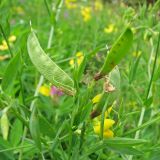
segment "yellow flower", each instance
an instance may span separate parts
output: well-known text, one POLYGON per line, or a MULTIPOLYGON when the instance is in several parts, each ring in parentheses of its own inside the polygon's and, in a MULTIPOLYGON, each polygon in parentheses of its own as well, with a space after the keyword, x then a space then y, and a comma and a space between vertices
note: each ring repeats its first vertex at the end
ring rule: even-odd
MULTIPOLYGON (((105 117, 106 119, 109 115, 112 109, 112 107, 110 107, 106 110, 108 111, 105 111, 105 117)), ((96 118, 101 119, 101 115, 96 118)))
MULTIPOLYGON (((0 50, 3 51, 8 50, 8 46, 6 41, 4 40, 3 40, 1 45, 0 46, 0 50)), ((16 39, 16 37, 17 36, 13 35, 8 38, 8 42, 12 44, 12 41, 13 43, 16 39)))
POLYGON ((140 56, 142 52, 140 51, 135 51, 132 53, 133 57, 139 57, 140 56))
POLYGON ((105 28, 104 27, 104 32, 107 33, 111 33, 115 31, 116 33, 117 29, 114 25, 115 24, 110 24, 110 25, 105 28))
POLYGON ((104 132, 103 133, 103 137, 108 138, 112 138, 114 135, 113 131, 109 130, 108 130, 104 132))
POLYGON ((24 9, 22 7, 18 6, 17 7, 13 7, 13 12, 15 12, 21 15, 25 14, 24 13, 24 9))
POLYGON ((39 88, 39 93, 40 93, 45 96, 50 96, 50 88, 44 85, 39 88))
POLYGON ((100 94, 96 95, 92 100, 93 105, 94 104, 99 102, 102 96, 102 94, 100 94))
POLYGON ((65 0, 66 7, 69 9, 73 9, 77 8, 76 0, 65 0))
MULTIPOLYGON (((104 122, 104 131, 105 131, 111 128, 115 122, 114 120, 110 119, 105 119, 104 122)), ((94 129, 95 133, 99 134, 100 133, 100 129, 101 123, 99 122, 95 124, 94 129)))
POLYGON ((9 42, 12 42, 16 41, 16 36, 15 35, 11 35, 8 39, 9 42))
MULTIPOLYGON (((110 119, 105 119, 104 121, 104 125, 103 136, 106 138, 110 138, 114 136, 114 134, 110 129, 113 125, 115 122, 114 120, 110 119)), ((99 122, 97 123, 93 126, 94 130, 95 133, 99 135, 100 135, 101 129, 101 123, 99 122)))
MULTIPOLYGON (((105 113, 104 121, 103 136, 106 138, 110 138, 114 136, 113 130, 112 132, 110 128, 114 125, 113 124, 115 123, 115 121, 111 119, 107 119, 107 118, 110 113, 112 109, 112 107, 109 107, 107 111, 105 113)), ((99 135, 100 135, 101 129, 101 115, 97 117, 94 122, 93 128, 95 133, 99 135)))
POLYGON ((91 7, 82 7, 81 10, 81 14, 83 18, 84 21, 86 22, 90 20, 91 18, 91 7))
POLYGON ((8 46, 6 41, 4 40, 3 40, 1 45, 0 46, 0 50, 5 51, 3 50, 8 50, 8 46))
POLYGON ((0 61, 3 61, 9 58, 11 56, 6 55, 2 55, 1 57, 0 55, 0 61))
MULTIPOLYGON (((76 56, 77 65, 78 65, 79 67, 82 62, 84 58, 83 53, 82 52, 78 52, 77 51, 76 56)), ((75 60, 73 59, 72 58, 69 62, 69 63, 73 69, 75 66, 75 60)))
POLYGON ((96 12, 97 11, 101 11, 103 9, 103 5, 101 1, 100 0, 96 0, 94 4, 96 12))

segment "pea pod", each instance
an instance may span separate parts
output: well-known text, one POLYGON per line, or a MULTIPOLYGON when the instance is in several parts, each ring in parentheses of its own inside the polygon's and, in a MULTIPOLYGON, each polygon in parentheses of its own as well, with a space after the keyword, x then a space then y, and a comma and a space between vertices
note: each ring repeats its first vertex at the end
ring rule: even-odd
POLYGON ((51 60, 49 56, 46 55, 46 54, 41 47, 37 38, 34 32, 32 31, 29 36, 27 42, 27 46, 29 55, 32 62, 40 73, 48 80, 54 85, 60 89, 64 92, 69 95, 74 95, 75 93, 74 84, 73 80, 69 77, 69 75, 62 70, 58 65, 51 60))
POLYGON ((115 66, 119 64, 119 63, 122 59, 128 52, 132 45, 133 39, 133 34, 130 28, 127 28, 124 33, 122 33, 115 43, 114 42, 113 46, 107 55, 106 60, 105 58, 105 62, 100 71, 97 75, 96 73, 95 80, 97 80, 103 77, 109 73, 115 66))

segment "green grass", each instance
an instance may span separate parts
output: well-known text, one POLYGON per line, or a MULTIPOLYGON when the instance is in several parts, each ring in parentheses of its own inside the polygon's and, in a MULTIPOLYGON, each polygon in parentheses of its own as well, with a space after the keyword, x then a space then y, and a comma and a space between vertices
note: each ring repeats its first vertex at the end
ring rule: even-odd
POLYGON ((159 112, 160 108, 160 57, 159 53, 160 33, 160 18, 159 14, 160 2, 159 0, 152 5, 147 5, 144 1, 142 4, 123 1, 114 3, 106 2, 96 11, 95 1, 81 1, 73 2, 76 8, 68 9, 66 1, 60 0, 42 0, 22 1, 16 0, 12 1, 6 0, 0 1, 0 116, 0 159, 9 160, 34 160, 38 159, 47 160, 122 160, 157 160, 160 156, 160 139, 159 128, 160 116, 159 112), (36 46, 27 39, 32 30, 35 33, 42 48, 47 56, 63 70, 61 73, 56 70, 54 65, 46 68, 42 66, 51 64, 48 60, 40 59, 40 52, 36 52, 36 46), (105 111, 112 106, 112 109, 107 118, 114 120, 115 124, 110 129, 115 135, 107 139, 103 133, 105 128, 105 111), (124 32, 126 28, 131 28, 133 33, 133 43, 129 38, 127 42, 121 42, 121 48, 114 44, 117 40, 124 32), (49 93, 48 91, 53 85, 58 87, 62 91, 66 91, 60 96, 58 95, 46 96, 38 89, 45 85, 45 94, 49 93), (89 16, 89 20, 85 22, 82 15, 82 11, 85 7, 89 7, 89 16), (94 130, 95 122, 100 121, 100 133, 96 134, 94 130), (103 94, 98 103, 93 104, 92 99, 99 94, 103 94), (103 77, 95 82, 95 76, 103 70, 103 77), (65 81, 66 74, 74 84, 74 86, 65 81), (68 88, 71 88, 77 92, 68 95, 68 88), (27 48, 27 41, 34 48, 27 48), (12 35, 16 36, 16 40, 10 40, 12 35), (75 63, 74 67, 70 65, 71 61, 75 63), (80 59, 76 54, 82 54, 80 59), (113 68, 113 62, 117 68, 113 68), (100 113, 101 117, 97 118, 100 113), (108 34, 106 30, 110 30, 108 34), (115 52, 117 56, 113 56, 115 52))

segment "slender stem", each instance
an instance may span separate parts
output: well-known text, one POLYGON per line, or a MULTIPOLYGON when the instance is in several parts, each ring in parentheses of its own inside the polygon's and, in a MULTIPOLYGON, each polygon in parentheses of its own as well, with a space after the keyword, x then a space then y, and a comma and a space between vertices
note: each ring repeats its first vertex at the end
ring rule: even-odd
POLYGON ((157 61, 158 57, 158 53, 160 41, 160 31, 159 33, 158 42, 156 50, 155 60, 154 61, 153 68, 150 81, 149 84, 146 96, 146 101, 148 98, 151 87, 153 79, 154 74, 157 61))
MULTIPOLYGON (((27 127, 25 125, 23 132, 22 140, 21 145, 23 146, 24 145, 24 141, 27 133, 27 127)), ((23 150, 25 148, 21 148, 21 151, 20 149, 18 160, 22 160, 23 150)))
MULTIPOLYGON (((158 55, 159 46, 160 42, 160 33, 159 31, 158 41, 156 51, 155 57, 154 61, 153 68, 151 75, 150 80, 148 87, 147 92, 145 99, 146 101, 148 99, 150 92, 153 79, 154 74, 157 61, 158 55)), ((145 107, 142 107, 140 116, 138 124, 138 128, 141 124, 142 125, 143 120, 145 112, 145 107)), ((140 130, 138 130, 135 135, 135 139, 138 139, 140 134, 140 130)), ((133 156, 129 156, 128 160, 132 160, 133 156)))
POLYGON ((9 51, 12 58, 13 56, 13 54, 10 46, 6 35, 1 24, 0 25, 0 29, 3 36, 6 42, 9 49, 9 51))
POLYGON ((45 5, 48 13, 49 15, 50 17, 51 15, 49 7, 47 0, 44 0, 45 5))

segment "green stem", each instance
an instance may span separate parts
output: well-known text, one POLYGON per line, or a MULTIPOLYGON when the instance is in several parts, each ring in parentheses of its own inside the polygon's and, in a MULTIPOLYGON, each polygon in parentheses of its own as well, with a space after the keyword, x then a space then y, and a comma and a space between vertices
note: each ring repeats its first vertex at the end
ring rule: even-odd
MULTIPOLYGON (((158 57, 158 53, 160 41, 160 33, 159 31, 158 41, 156 51, 155 57, 154 61, 153 68, 151 76, 148 87, 147 92, 145 99, 146 101, 148 99, 150 92, 153 79, 156 65, 158 57)), ((140 116, 138 124, 138 126, 139 128, 142 124, 145 112, 145 107, 142 107, 140 116)), ((136 131, 135 138, 136 139, 140 138, 139 137, 140 131, 138 131, 140 130, 136 131)), ((133 156, 129 156, 129 158, 127 159, 132 160, 133 156)))
POLYGON ((51 17, 51 15, 49 7, 47 0, 44 0, 45 5, 49 16, 51 17))
POLYGON ((6 35, 1 24, 0 25, 0 29, 3 36, 6 42, 9 49, 9 51, 12 58, 13 56, 13 54, 10 46, 6 35))
POLYGON ((160 41, 160 31, 159 33, 158 42, 156 50, 155 60, 154 61, 153 68, 152 72, 151 77, 147 91, 146 98, 147 101, 149 94, 151 87, 154 75, 156 65, 158 57, 158 53, 160 41))

